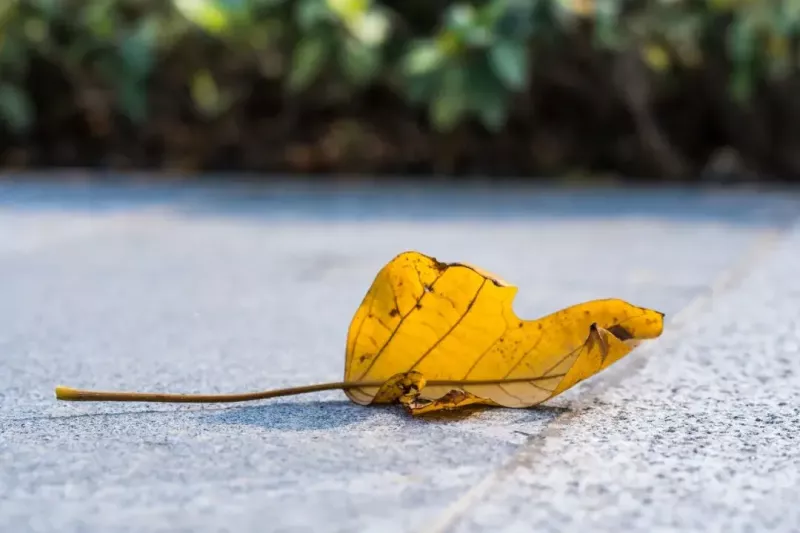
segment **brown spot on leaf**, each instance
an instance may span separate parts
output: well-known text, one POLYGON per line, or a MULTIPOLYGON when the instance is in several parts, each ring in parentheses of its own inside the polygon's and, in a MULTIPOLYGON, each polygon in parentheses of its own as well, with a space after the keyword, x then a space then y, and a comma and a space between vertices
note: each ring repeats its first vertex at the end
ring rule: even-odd
POLYGON ((615 325, 608 328, 608 331, 614 335, 614 336, 623 341, 632 339, 635 337, 627 329, 619 325, 615 325))
POLYGON ((609 351, 607 340, 600 334, 596 323, 592 323, 590 327, 590 333, 586 343, 587 349, 592 350, 596 344, 598 346, 601 352, 601 361, 604 363, 609 351))
POLYGON ((439 261, 434 257, 430 258, 433 263, 433 267, 437 269, 440 273, 441 272, 445 270, 450 266, 446 263, 444 263, 439 261))
POLYGON ((399 310, 395 308, 394 308, 390 310, 389 315, 392 317, 396 317, 398 314, 399 316, 399 310))

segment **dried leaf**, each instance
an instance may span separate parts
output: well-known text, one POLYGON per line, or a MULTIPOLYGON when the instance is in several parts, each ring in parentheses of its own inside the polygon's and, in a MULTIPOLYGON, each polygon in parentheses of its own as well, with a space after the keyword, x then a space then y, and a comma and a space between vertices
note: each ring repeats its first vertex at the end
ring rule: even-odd
POLYGON ((461 263, 446 264, 414 251, 398 255, 380 271, 352 320, 347 338, 344 381, 241 394, 209 395, 89 391, 60 386, 56 388, 56 398, 71 401, 105 401, 196 403, 242 402, 329 390, 343 390, 352 401, 361 405, 399 403, 415 416, 472 405, 485 405, 518 408, 534 406, 559 394, 623 358, 643 340, 659 337, 663 328, 663 313, 638 307, 618 299, 596 300, 576 305, 536 320, 521 320, 511 309, 517 289, 481 268, 461 263))
POLYGON ((372 402, 377 404, 398 402, 403 403, 407 401, 415 400, 418 396, 421 389, 425 386, 426 382, 424 377, 420 372, 410 372, 393 376, 387 380, 381 385, 372 402))
MULTIPOLYGON (((380 382, 414 370, 426 377, 427 385, 418 392, 421 400, 440 401, 440 407, 426 405, 424 412, 462 405, 465 401, 518 408, 532 406, 547 400, 607 367, 629 353, 639 341, 659 337, 663 327, 663 315, 659 312, 634 306, 619 299, 597 300, 573 306, 537 320, 523 321, 513 313, 512 305, 517 289, 497 277, 474 266, 459 263, 445 264, 417 252, 407 252, 396 257, 380 271, 352 321, 348 336, 345 366, 345 382, 380 382), (447 395, 454 389, 469 394, 456 401, 447 395)), ((364 405, 373 403, 380 387, 364 386, 344 391, 352 401, 364 405)))
POLYGON ((421 400, 418 398, 409 399, 404 397, 403 405, 414 415, 423 415, 441 411, 458 409, 472 405, 499 405, 487 399, 479 397, 471 393, 458 389, 453 389, 439 399, 433 400, 421 400))

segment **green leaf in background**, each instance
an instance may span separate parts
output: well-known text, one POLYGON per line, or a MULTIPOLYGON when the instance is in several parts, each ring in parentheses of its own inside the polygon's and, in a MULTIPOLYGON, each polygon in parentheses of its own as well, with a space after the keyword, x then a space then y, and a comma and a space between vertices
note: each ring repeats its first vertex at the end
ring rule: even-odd
POLYGON ((477 20, 477 12, 472 4, 460 3, 450 6, 447 10, 444 16, 445 23, 448 29, 458 32, 465 32, 470 30, 475 24, 477 20))
POLYGON ((219 34, 229 27, 230 18, 223 7, 216 1, 212 0, 172 0, 177 9, 189 20, 208 32, 214 34, 219 34))
POLYGON ((409 102, 416 104, 421 104, 429 101, 435 92, 437 86, 436 82, 439 77, 433 74, 425 74, 405 79, 405 95, 409 102))
POLYGON ((128 119, 137 124, 141 124, 147 117, 147 94, 144 85, 139 79, 123 76, 118 79, 116 86, 116 93, 118 103, 122 111, 128 119))
POLYGON ((729 88, 732 98, 737 102, 742 103, 746 102, 752 97, 753 87, 751 72, 745 68, 737 68, 733 72, 729 81, 729 88))
POLYGON ((528 40, 534 32, 534 21, 543 17, 537 16, 537 10, 540 4, 546 3, 539 0, 494 0, 482 8, 482 16, 487 19, 487 24, 492 27, 493 31, 496 36, 518 40, 528 40))
POLYGON ((493 0, 480 7, 478 13, 478 17, 482 24, 489 26, 494 26, 499 23, 505 17, 509 10, 509 0, 493 0))
POLYGON ((48 39, 49 35, 50 27, 45 20, 38 18, 29 18, 24 25, 24 32, 25 36, 29 42, 35 45, 43 44, 48 39))
POLYGON ((19 88, 13 85, 6 83, 0 83, 0 121, 6 123, 11 131, 16 134, 22 134, 28 132, 32 124, 34 117, 34 109, 27 95, 19 88))
POLYGON ((349 22, 348 27, 352 35, 363 43, 375 46, 383 44, 386 40, 390 31, 390 24, 388 16, 385 12, 378 10, 372 10, 349 22))
POLYGON ((411 76, 415 76, 428 73, 438 68, 442 63, 444 59, 444 55, 440 47, 432 40, 427 39, 414 42, 403 59, 403 69, 405 74, 411 76))
POLYGON ((150 73, 155 60, 155 48, 158 32, 157 20, 147 17, 138 27, 128 34, 122 36, 118 50, 118 54, 121 61, 113 60, 105 60, 105 66, 106 76, 110 77, 109 82, 116 87, 117 100, 122 111, 128 119, 135 123, 139 124, 145 121, 147 117, 147 96, 146 81, 150 73))
POLYGON ((329 9, 343 20, 349 22, 362 17, 369 9, 371 5, 371 0, 325 0, 329 9))
POLYGON ((112 2, 107 0, 103 1, 92 2, 83 10, 78 12, 79 23, 95 38, 100 41, 112 41, 114 37, 116 29, 116 20, 112 2))
POLYGON ((60 0, 33 0, 33 4, 39 13, 48 19, 54 18, 62 12, 63 2, 60 0))
POLYGON ((509 90, 522 90, 527 86, 528 78, 528 56, 527 43, 523 41, 514 41, 505 39, 497 42, 489 49, 489 56, 492 68, 497 76, 509 90))
POLYGON ((791 0, 782 3, 782 9, 778 9, 770 10, 773 18, 772 23, 780 29, 782 35, 787 36, 800 32, 800 3, 796 0, 791 0))
POLYGON ((617 50, 621 48, 624 44, 624 39, 625 29, 620 26, 620 12, 622 5, 618 2, 596 2, 595 7, 594 33, 593 35, 595 43, 606 49, 617 50))
POLYGON ((492 39, 492 35, 490 29, 487 24, 492 23, 485 17, 481 17, 480 12, 476 10, 474 6, 462 3, 451 6, 446 12, 444 17, 446 32, 451 35, 451 38, 457 42, 459 46, 466 46, 476 48, 483 48, 489 45, 492 39))
POLYGON ((30 50, 24 40, 15 35, 10 30, 0 34, 0 79, 7 79, 13 76, 21 75, 26 71, 30 57, 30 50))
POLYGON ((702 35, 706 20, 701 14, 680 14, 675 21, 670 23, 663 33, 664 38, 671 48, 671 55, 683 65, 692 68, 702 67, 703 53, 702 43, 698 40, 697 36, 702 35))
POLYGON ((452 130, 468 109, 469 105, 466 90, 466 70, 461 64, 448 66, 441 75, 438 94, 431 103, 430 113, 431 121, 436 129, 443 132, 452 130))
POLYGON ((0 28, 4 29, 11 19, 15 18, 18 14, 18 6, 16 2, 2 2, 0 5, 0 28))
POLYGON ((346 40, 340 48, 339 60, 344 73, 347 79, 351 82, 357 85, 363 85, 371 80, 380 73, 381 61, 381 52, 380 48, 364 44, 352 38, 346 40))
POLYGON ((733 65, 733 72, 729 84, 732 97, 740 103, 747 101, 751 95, 755 80, 753 76, 753 64, 755 57, 757 45, 757 39, 754 27, 750 19, 736 19, 729 28, 728 37, 728 48, 733 65))
POLYGON ((332 14, 327 5, 325 0, 297 0, 295 15, 299 27, 304 30, 309 30, 321 23, 330 20, 332 14))
POLYGON ((502 130, 506 123, 508 115, 509 100, 508 95, 501 92, 486 95, 482 103, 477 112, 482 124, 491 132, 496 133, 502 130))
POLYGON ((486 129, 492 132, 499 132, 506 123, 510 101, 510 96, 506 89, 494 73, 487 57, 474 59, 468 70, 466 87, 469 106, 477 115, 486 129))
POLYGON ((757 43, 755 27, 749 19, 737 19, 731 23, 729 29, 727 42, 729 52, 733 61, 740 64, 748 63, 753 59, 757 43))
POLYGON ((124 64, 124 67, 132 77, 141 78, 146 77, 149 73, 154 61, 154 50, 157 37, 157 21, 154 19, 145 19, 143 23, 131 34, 123 38, 120 44, 119 52, 124 64))
POLYGON ((220 107, 220 94, 219 89, 213 77, 209 71, 204 69, 197 72, 193 76, 190 89, 193 102, 200 112, 207 116, 213 116, 219 113, 220 107))
POLYGON ((294 49, 292 60, 292 65, 288 83, 290 88, 294 90, 301 90, 307 88, 316 78, 319 74, 327 59, 331 48, 327 40, 321 36, 310 35, 301 39, 294 49))
POLYGON ((738 3, 738 0, 707 0, 707 4, 712 11, 728 11, 734 9, 738 3))

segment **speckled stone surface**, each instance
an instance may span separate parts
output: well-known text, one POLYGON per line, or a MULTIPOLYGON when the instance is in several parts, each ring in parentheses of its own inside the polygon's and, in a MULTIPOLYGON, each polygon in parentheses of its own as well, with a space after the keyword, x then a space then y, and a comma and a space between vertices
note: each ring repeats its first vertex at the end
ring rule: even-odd
POLYGON ((4 532, 298 532, 539 531, 798 530, 799 306, 800 230, 783 228, 797 212, 797 201, 789 194, 709 193, 690 191, 559 191, 516 189, 336 189, 310 191, 301 187, 74 185, 0 183, 0 530, 4 532), (347 325, 379 267, 405 248, 481 265, 520 287, 514 310, 529 318, 584 299, 615 296, 683 317, 681 327, 543 409, 487 410, 457 418, 412 420, 397 408, 360 408, 335 392, 240 406, 194 406, 55 403, 51 389, 58 383, 90 388, 233 392, 340 379, 347 325), (705 305, 693 305, 715 287, 705 305))
POLYGON ((737 285, 714 296, 702 312, 698 312, 648 348, 647 364, 600 393, 572 403, 575 412, 510 461, 503 474, 450 510, 439 531, 576 531, 787 532, 800 531, 800 272, 800 225, 793 227, 772 254, 761 258, 737 285), (461 511, 468 500, 472 505, 461 511))

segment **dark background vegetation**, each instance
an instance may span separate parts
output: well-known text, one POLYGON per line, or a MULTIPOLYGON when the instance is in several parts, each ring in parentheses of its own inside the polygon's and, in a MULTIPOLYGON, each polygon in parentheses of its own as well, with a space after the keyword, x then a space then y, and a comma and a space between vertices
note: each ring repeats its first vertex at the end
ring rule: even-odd
POLYGON ((676 181, 725 176, 762 180, 797 180, 800 175, 800 0, 484 0, 7 0, 0 3, 0 162, 6 169, 74 166, 101 169, 157 169, 186 172, 217 171, 512 176, 621 175, 676 181))

